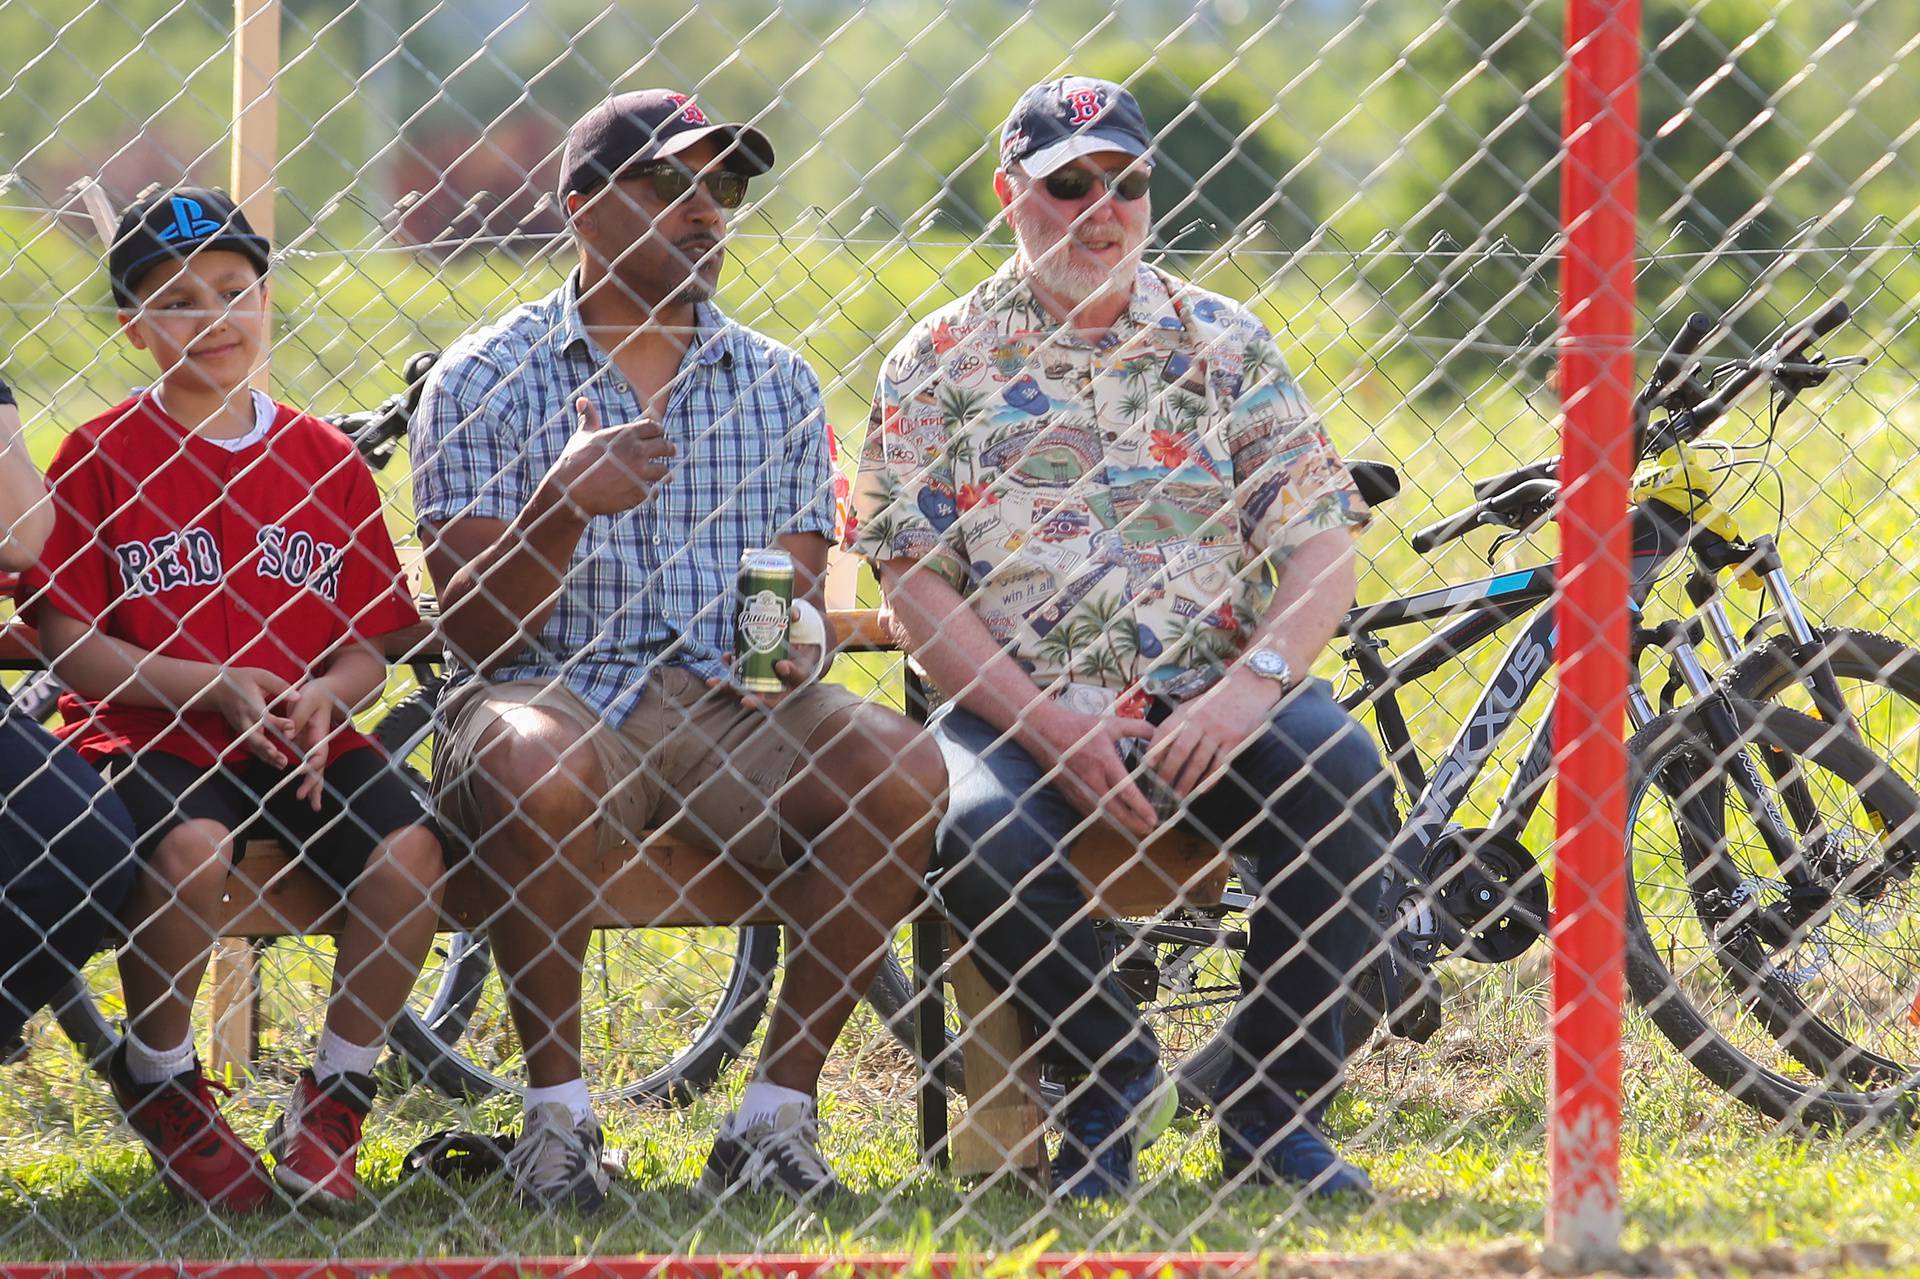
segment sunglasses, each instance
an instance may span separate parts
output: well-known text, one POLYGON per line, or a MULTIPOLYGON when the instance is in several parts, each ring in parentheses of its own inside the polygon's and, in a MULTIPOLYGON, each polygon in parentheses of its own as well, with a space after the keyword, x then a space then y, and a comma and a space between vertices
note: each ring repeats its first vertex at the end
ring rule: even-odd
POLYGON ((697 175, 689 167, 667 159, 638 165, 620 174, 622 180, 643 178, 649 181, 656 199, 663 205, 669 205, 685 197, 697 181, 704 185, 716 204, 723 209, 738 209, 745 201, 748 179, 743 175, 727 170, 716 170, 697 175))
POLYGON ((1085 197, 1097 181, 1121 200, 1130 202, 1139 200, 1147 194, 1150 183, 1150 174, 1134 167, 1117 174, 1074 167, 1054 171, 1042 180, 1042 185, 1052 198, 1062 201, 1074 201, 1085 197))

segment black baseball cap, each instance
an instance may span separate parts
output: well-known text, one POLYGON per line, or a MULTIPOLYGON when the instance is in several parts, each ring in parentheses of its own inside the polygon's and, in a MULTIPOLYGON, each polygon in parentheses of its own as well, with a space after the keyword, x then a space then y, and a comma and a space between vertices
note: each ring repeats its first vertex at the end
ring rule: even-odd
POLYGON ((1115 82, 1084 76, 1068 76, 1033 86, 1021 96, 1003 126, 1000 155, 1002 169, 1017 165, 1034 178, 1044 177, 1077 157, 1104 151, 1119 151, 1137 157, 1149 154, 1153 138, 1139 105, 1130 92, 1115 82))
POLYGON ((775 163, 774 151, 765 134, 755 127, 714 122, 689 95, 662 89, 644 89, 617 95, 589 110, 568 132, 562 156, 560 195, 592 191, 634 165, 672 156, 707 137, 719 137, 724 143, 721 163, 729 170, 750 178, 768 172, 775 163))
POLYGON ((136 289, 148 270, 166 260, 182 260, 200 249, 215 248, 237 252, 251 260, 263 277, 268 272, 272 244, 252 228, 245 215, 224 190, 192 186, 169 188, 156 185, 143 190, 123 213, 107 261, 115 301, 128 310, 137 305, 136 289))

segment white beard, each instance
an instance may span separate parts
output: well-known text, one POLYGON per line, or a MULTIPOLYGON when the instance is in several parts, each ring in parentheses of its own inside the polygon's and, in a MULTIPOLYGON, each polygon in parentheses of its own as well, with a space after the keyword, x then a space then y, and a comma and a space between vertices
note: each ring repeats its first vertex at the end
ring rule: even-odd
MULTIPOLYGON (((1073 240, 1071 236, 1039 258, 1027 260, 1030 279, 1071 307, 1077 308, 1099 298, 1129 296, 1144 250, 1144 242, 1136 245, 1111 269, 1097 264, 1085 264, 1074 261, 1071 255, 1073 240)), ((1018 240, 1038 239, 1039 227, 1023 226, 1025 216, 1015 213, 1011 218, 1018 240)))

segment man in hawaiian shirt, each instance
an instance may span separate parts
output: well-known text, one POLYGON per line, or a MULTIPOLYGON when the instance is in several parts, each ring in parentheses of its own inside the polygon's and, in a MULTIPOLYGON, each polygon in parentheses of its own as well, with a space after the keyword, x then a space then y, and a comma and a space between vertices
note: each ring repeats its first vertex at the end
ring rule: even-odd
POLYGON ((1243 307, 1141 263, 1150 217, 1151 134, 1133 97, 1112 82, 1070 76, 1029 89, 1005 123, 995 188, 1016 237, 1015 259, 969 294, 919 323, 890 353, 881 374, 857 484, 855 547, 873 562, 922 663, 947 698, 935 722, 950 776, 950 805, 936 851, 943 904, 972 940, 986 971, 1044 1030, 1047 1068, 1072 1080, 1054 1176, 1060 1194, 1112 1195, 1133 1185, 1136 1153, 1165 1097, 1156 1043, 1101 952, 1065 848, 1093 815, 1145 836, 1160 819, 1121 752, 1130 739, 1149 744, 1145 762, 1174 792, 1175 819, 1234 850, 1255 903, 1231 1038, 1234 1054, 1215 1092, 1224 1170, 1231 1181, 1292 1182, 1319 1194, 1368 1191, 1368 1178, 1329 1147, 1317 1124, 1341 1077, 1343 988, 1367 953, 1391 814, 1384 771, 1367 735, 1306 672, 1334 635, 1355 590, 1353 537, 1369 513, 1265 326, 1243 307))

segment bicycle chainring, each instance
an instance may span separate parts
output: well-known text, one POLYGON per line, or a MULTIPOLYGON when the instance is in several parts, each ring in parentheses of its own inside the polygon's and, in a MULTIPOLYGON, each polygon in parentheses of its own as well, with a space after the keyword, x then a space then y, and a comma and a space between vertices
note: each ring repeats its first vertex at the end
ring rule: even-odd
POLYGON ((1549 918, 1550 902, 1545 880, 1533 855, 1516 840, 1481 828, 1450 831, 1437 840, 1428 857, 1429 881, 1434 887, 1443 945, 1450 952, 1481 963, 1505 963, 1521 957, 1543 934, 1549 918))

